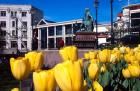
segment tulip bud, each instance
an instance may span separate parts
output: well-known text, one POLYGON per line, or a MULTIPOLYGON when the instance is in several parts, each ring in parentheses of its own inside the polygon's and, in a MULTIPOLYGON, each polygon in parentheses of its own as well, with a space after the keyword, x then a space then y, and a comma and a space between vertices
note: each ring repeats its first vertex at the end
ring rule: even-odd
POLYGON ((93 82, 93 87, 95 91, 103 91, 103 87, 96 81, 93 82))
POLYGON ((109 62, 110 61, 111 51, 106 49, 105 49, 101 51, 100 50, 98 55, 100 62, 109 62))
POLYGON ((12 91, 19 91, 19 88, 14 88, 12 89, 10 90, 12 91))
POLYGON ((136 53, 135 54, 136 59, 140 62, 140 52, 138 52, 136 53))
POLYGON ((97 52, 93 51, 89 51, 90 60, 91 59, 96 59, 97 57, 97 52))
POLYGON ((117 59, 117 54, 113 53, 115 54, 111 54, 110 62, 115 63, 117 59))
POLYGON ((30 52, 26 54, 25 53, 25 57, 29 59, 30 64, 31 68, 31 71, 34 71, 42 68, 44 61, 43 53, 41 52, 30 52))
POLYGON ((106 70, 107 70, 105 65, 104 63, 100 70, 103 74, 106 70))
POLYGON ((90 57, 89 53, 85 53, 84 56, 85 59, 90 59, 90 57))
POLYGON ((22 80, 28 77, 28 76, 30 72, 30 67, 28 59, 23 57, 21 58, 21 57, 16 59, 12 58, 10 60, 10 64, 12 73, 14 77, 18 80, 22 80))
POLYGON ((67 60, 76 61, 78 60, 78 52, 77 47, 73 46, 68 46, 66 47, 65 47, 59 50, 59 52, 61 56, 63 59, 63 61, 67 60))
POLYGON ((93 80, 98 72, 99 69, 97 63, 91 63, 88 68, 88 73, 90 78, 93 80))
POLYGON ((38 72, 34 72, 33 75, 33 79, 35 90, 36 91, 55 91, 56 85, 55 76, 54 78, 54 73, 53 69, 49 70, 46 70, 38 72))
POLYGON ((126 69, 124 69, 123 68, 122 73, 124 77, 125 78, 130 78, 130 76, 131 76, 129 71, 127 67, 126 69))
POLYGON ((138 44, 138 48, 140 48, 140 44, 138 44))
POLYGON ((132 77, 139 77, 140 73, 140 69, 139 66, 133 65, 129 65, 128 67, 128 71, 129 70, 132 77))
POLYGON ((73 61, 65 61, 65 62, 57 64, 55 67, 55 71, 54 72, 56 81, 59 86, 62 90, 63 91, 82 91, 83 85, 83 78, 82 73, 81 66, 79 62, 80 61, 71 62, 73 61))
POLYGON ((126 53, 126 48, 123 46, 119 48, 121 53, 123 54, 126 53))

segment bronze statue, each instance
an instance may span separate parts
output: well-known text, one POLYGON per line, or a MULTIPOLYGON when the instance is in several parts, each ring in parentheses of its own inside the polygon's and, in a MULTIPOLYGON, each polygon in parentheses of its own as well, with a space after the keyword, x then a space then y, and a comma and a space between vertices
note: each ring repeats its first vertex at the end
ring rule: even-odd
POLYGON ((81 26, 81 31, 93 32, 94 26, 94 22, 92 16, 91 16, 89 8, 86 8, 85 11, 85 16, 83 20, 83 22, 81 26))

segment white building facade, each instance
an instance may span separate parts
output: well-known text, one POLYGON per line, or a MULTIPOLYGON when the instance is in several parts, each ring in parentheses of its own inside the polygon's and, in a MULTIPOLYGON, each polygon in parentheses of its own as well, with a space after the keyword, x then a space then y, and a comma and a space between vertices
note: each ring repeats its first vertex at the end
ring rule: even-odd
POLYGON ((140 4, 134 4, 127 6, 123 7, 123 20, 125 24, 129 27, 137 27, 140 26, 140 4), (130 25, 131 26, 129 26, 129 25, 130 25))
POLYGON ((34 26, 43 18, 43 14, 42 11, 30 5, 0 5, 0 38, 0 45, 3 46, 4 49, 16 48, 20 51, 23 51, 32 50, 32 34, 33 26, 34 26))
MULTIPOLYGON (((37 25, 35 32, 36 38, 37 36, 36 44, 33 45, 37 45, 36 49, 40 50, 47 49, 57 49, 57 46, 60 39, 62 39, 64 42, 65 47, 67 45, 72 45, 74 34, 75 33, 78 31, 80 31, 80 27, 82 23, 82 19, 73 20, 61 22, 57 22, 57 23, 44 20, 43 18, 37 25)), ((107 25, 98 25, 98 33, 108 32, 110 30, 107 27, 109 26, 107 25)), ((99 43, 99 44, 104 43, 106 43, 106 38, 102 38, 104 37, 98 39, 99 43)), ((93 32, 96 32, 96 28, 94 28, 93 32)), ((34 37, 34 32, 33 35, 34 37)))

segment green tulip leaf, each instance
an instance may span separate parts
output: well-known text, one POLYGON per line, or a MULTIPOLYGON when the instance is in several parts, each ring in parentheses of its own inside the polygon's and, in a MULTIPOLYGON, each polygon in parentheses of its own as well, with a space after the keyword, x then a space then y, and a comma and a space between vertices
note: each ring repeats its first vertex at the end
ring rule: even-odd
POLYGON ((111 79, 110 78, 110 74, 107 70, 102 76, 101 80, 102 78, 101 83, 101 84, 104 88, 105 87, 109 84, 111 79))
POLYGON ((135 84, 133 84, 133 91, 140 91, 140 80, 138 79, 137 78, 135 84))
POLYGON ((125 79, 122 84, 125 88, 127 88, 129 84, 128 80, 126 79, 125 79))

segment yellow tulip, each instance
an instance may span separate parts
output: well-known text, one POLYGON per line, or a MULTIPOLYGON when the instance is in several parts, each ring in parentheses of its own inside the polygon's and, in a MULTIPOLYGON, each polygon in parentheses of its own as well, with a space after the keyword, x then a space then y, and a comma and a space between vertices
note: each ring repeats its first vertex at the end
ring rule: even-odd
POLYGON ((96 81, 93 82, 93 87, 95 91, 103 91, 103 87, 96 81))
POLYGON ((137 47, 132 50, 136 53, 140 51, 138 47, 137 47))
POLYGON ((135 55, 134 55, 130 53, 126 54, 124 56, 125 61, 128 63, 135 61, 136 61, 136 59, 135 55))
POLYGON ((135 53, 136 58, 140 63, 140 52, 136 52, 138 53, 135 53))
POLYGON ((29 59, 30 64, 31 68, 31 71, 33 71, 41 69, 43 65, 44 61, 43 53, 41 52, 37 52, 33 51, 35 52, 30 52, 26 54, 25 53, 25 57, 29 59))
POLYGON ((110 62, 115 63, 117 60, 117 54, 115 53, 113 54, 111 54, 110 61, 110 62))
POLYGON ((97 57, 97 52, 95 51, 89 51, 89 58, 92 59, 96 59, 97 57))
POLYGON ((35 90, 36 91, 55 91, 56 85, 55 76, 54 78, 54 73, 53 69, 49 69, 51 70, 46 70, 38 72, 33 72, 33 79, 35 90))
POLYGON ((122 73, 124 77, 125 78, 130 78, 130 76, 131 76, 129 71, 127 67, 126 69, 124 69, 123 68, 122 73))
POLYGON ((138 48, 140 48, 140 44, 138 44, 138 48))
POLYGON ((14 88, 12 89, 10 90, 12 91, 19 91, 19 88, 14 88))
POLYGON ((110 61, 111 51, 106 49, 105 49, 101 51, 99 51, 98 57, 101 63, 102 62, 109 62, 110 61))
POLYGON ((90 59, 90 57, 89 53, 84 53, 84 58, 86 59, 90 59))
POLYGON ((88 89, 86 80, 84 80, 83 86, 83 90, 81 91, 87 91, 88 89))
POLYGON ((122 54, 126 53, 126 47, 123 46, 119 48, 119 49, 122 54))
POLYGON ((55 71, 54 72, 56 81, 59 86, 62 90, 63 91, 82 91, 83 85, 83 78, 82 73, 81 66, 79 62, 80 61, 71 62, 73 61, 65 61, 65 62, 57 64, 55 67, 55 71))
POLYGON ((93 63, 99 63, 99 59, 91 59, 90 62, 93 63))
POLYGON ((103 65, 100 70, 100 71, 104 73, 104 71, 105 73, 107 69, 106 68, 105 64, 104 63, 103 65))
POLYGON ((84 66, 83 59, 78 59, 79 62, 82 68, 84 66))
POLYGON ((129 72, 130 70, 131 77, 139 77, 140 74, 140 70, 139 66, 133 65, 129 65, 128 68, 129 72))
POLYGON ((88 71, 89 77, 93 80, 96 76, 98 72, 99 69, 97 63, 90 63, 89 68, 88 66, 88 71))
POLYGON ((125 49, 127 54, 128 53, 131 51, 130 47, 126 47, 125 49))
POLYGON ((22 80, 28 77, 28 76, 30 72, 30 65, 28 59, 23 57, 21 57, 16 59, 12 58, 10 60, 10 64, 12 73, 14 77, 18 80, 22 80))
POLYGON ((134 63, 132 62, 136 61, 136 59, 135 55, 133 55, 129 57, 131 63, 134 63))
POLYGON ((77 61, 78 59, 78 52, 77 47, 73 46, 69 46, 65 47, 59 50, 59 54, 60 54, 63 60, 64 61, 69 60, 73 61, 77 61))

